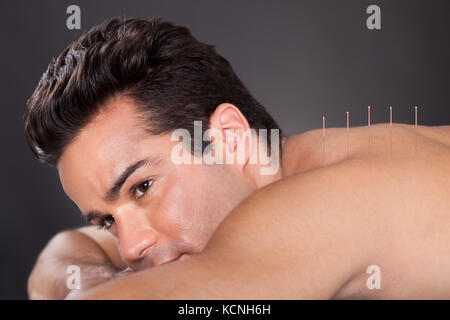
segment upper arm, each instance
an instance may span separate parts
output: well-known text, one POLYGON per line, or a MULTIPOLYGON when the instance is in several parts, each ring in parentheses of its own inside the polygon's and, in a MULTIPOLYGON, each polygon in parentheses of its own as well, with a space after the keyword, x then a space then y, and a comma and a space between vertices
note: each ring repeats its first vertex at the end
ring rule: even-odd
POLYGON ((368 212, 366 200, 371 187, 365 187, 356 176, 361 171, 337 165, 336 166, 312 171, 304 174, 295 175, 268 186, 254 194, 235 209, 218 229, 205 252, 205 259, 211 259, 212 274, 220 278, 221 285, 231 288, 230 292, 218 290, 218 297, 270 299, 275 298, 331 298, 351 279, 357 274, 365 272, 372 250, 372 240, 376 231, 376 216, 368 212), (347 178, 353 175, 354 180, 347 178))

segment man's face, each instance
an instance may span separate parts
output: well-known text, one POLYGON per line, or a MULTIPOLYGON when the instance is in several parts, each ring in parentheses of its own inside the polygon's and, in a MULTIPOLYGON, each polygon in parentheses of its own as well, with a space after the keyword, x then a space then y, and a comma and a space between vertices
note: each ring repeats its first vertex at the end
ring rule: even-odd
POLYGON ((137 124, 135 107, 127 100, 117 98, 108 102, 100 115, 96 116, 67 147, 58 163, 58 170, 62 184, 66 193, 77 205, 85 216, 90 213, 91 223, 105 226, 116 237, 123 260, 135 270, 158 265, 177 259, 182 255, 201 252, 222 220, 238 202, 253 192, 252 187, 232 166, 197 164, 187 164, 175 165, 171 160, 171 150, 179 142, 171 141, 170 134, 157 136, 148 134, 137 124))

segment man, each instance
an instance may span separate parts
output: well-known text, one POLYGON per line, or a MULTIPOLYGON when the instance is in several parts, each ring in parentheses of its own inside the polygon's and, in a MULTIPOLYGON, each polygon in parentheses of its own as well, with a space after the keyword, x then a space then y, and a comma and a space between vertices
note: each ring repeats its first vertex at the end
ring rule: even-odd
POLYGON ((328 129, 325 141, 320 129, 281 139, 281 154, 270 138, 263 148, 281 159, 281 167, 270 174, 260 174, 268 163, 250 161, 260 150, 262 137, 259 133, 247 135, 250 129, 280 129, 274 120, 250 94, 234 73, 227 61, 210 46, 196 41, 187 29, 159 20, 113 19, 95 27, 71 45, 49 66, 29 102, 26 129, 27 140, 37 159, 57 167, 64 190, 91 223, 107 229, 109 233, 89 227, 59 233, 48 244, 41 254, 29 279, 30 298, 119 299, 223 298, 227 299, 318 298, 445 298, 450 296, 450 258, 448 253, 450 214, 450 127, 414 127, 399 124, 352 128, 349 135, 342 129, 328 129), (187 163, 174 163, 178 142, 172 138, 174 130, 183 129, 195 136, 195 121, 201 121, 211 130, 212 152, 204 141, 184 144, 192 150, 187 163), (79 266, 82 275, 81 290, 68 290, 66 269, 72 265, 79 266), (228 163, 196 163, 195 160, 213 154, 227 153, 244 160, 228 163), (381 278, 379 290, 369 285, 367 270, 375 266, 381 278))

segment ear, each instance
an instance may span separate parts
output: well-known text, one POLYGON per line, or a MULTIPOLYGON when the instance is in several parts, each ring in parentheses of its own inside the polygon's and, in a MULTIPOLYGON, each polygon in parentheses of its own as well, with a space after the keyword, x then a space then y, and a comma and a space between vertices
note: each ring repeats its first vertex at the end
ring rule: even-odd
POLYGON ((239 162, 239 164, 245 164, 248 160, 250 151, 253 148, 251 136, 248 136, 250 132, 250 127, 246 118, 235 105, 228 103, 221 103, 216 109, 210 117, 210 128, 221 132, 222 141, 228 152, 233 153, 237 150, 245 152, 245 154, 239 155, 244 157, 244 163, 239 162), (248 146, 247 148, 246 141, 248 139, 248 146))

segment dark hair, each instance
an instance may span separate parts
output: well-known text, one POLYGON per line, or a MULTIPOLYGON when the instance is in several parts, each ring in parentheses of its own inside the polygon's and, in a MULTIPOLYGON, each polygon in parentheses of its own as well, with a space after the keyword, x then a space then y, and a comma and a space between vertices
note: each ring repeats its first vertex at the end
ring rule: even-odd
POLYGON ((33 153, 39 160, 52 166, 56 165, 65 148, 100 110, 100 105, 116 94, 131 97, 147 120, 147 130, 152 134, 166 133, 178 128, 188 129, 193 136, 194 120, 201 120, 209 126, 209 118, 219 104, 226 102, 234 104, 243 113, 252 129, 281 129, 261 104, 256 101, 236 75, 228 61, 216 52, 214 46, 202 43, 195 39, 187 28, 158 18, 154 20, 113 18, 94 27, 64 49, 60 55, 52 60, 27 104, 25 130, 26 140, 33 153))

